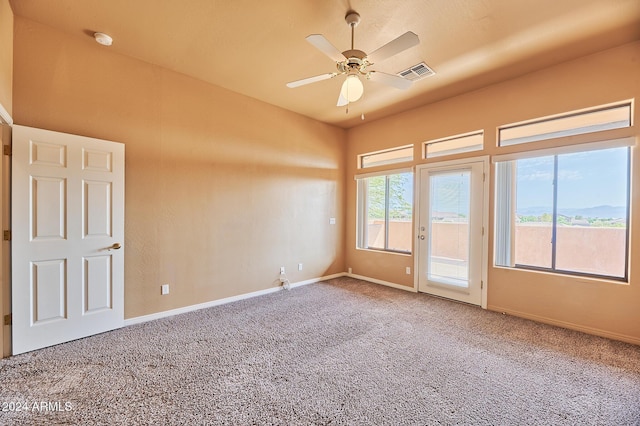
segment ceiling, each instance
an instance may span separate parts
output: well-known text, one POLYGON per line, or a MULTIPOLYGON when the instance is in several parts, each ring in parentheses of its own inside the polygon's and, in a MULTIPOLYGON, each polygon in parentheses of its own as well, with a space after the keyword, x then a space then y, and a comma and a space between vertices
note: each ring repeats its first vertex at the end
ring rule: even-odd
MULTIPOLYGON (((640 0, 207 0, 9 0, 15 14, 91 41, 93 32, 105 32, 114 38, 111 51, 164 67, 324 122, 347 128, 361 124, 361 113, 369 121, 459 94, 581 56, 640 39, 640 0), (343 19, 349 9, 361 14, 361 21, 355 30, 355 48, 369 53, 407 31, 417 33, 421 43, 374 66, 375 70, 394 74, 424 60, 437 74, 415 82, 406 92, 366 80, 364 96, 348 108, 335 106, 344 76, 292 89, 285 86, 286 82, 335 71, 335 63, 305 40, 308 34, 322 34, 341 51, 350 49, 350 29, 343 19)), ((95 43, 96 49, 108 49, 95 43)))

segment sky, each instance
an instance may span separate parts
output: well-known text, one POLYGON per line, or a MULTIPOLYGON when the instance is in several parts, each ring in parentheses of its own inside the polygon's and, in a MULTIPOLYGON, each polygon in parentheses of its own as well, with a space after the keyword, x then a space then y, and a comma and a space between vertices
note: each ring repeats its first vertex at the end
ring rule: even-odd
MULTIPOLYGON (((628 166, 628 148, 623 147, 603 150, 558 155, 558 210, 585 209, 600 206, 627 207, 628 166)), ((521 214, 541 214, 542 210, 552 213, 554 160, 553 156, 517 160, 517 211, 521 214), (537 213, 527 213, 527 208, 537 213)), ((432 210, 436 212, 454 212, 467 216, 469 212, 469 174, 458 172, 437 173, 432 180, 432 210)), ((402 187, 406 201, 412 199, 412 190, 411 179, 407 179, 402 187)))
MULTIPOLYGON (((585 208, 604 205, 617 206, 625 206, 627 202, 627 147, 602 150, 558 155, 558 208, 585 208)), ((535 207, 544 207, 552 205, 553 190, 553 156, 520 160, 517 161, 517 190, 518 194, 517 205, 518 210, 535 207)))

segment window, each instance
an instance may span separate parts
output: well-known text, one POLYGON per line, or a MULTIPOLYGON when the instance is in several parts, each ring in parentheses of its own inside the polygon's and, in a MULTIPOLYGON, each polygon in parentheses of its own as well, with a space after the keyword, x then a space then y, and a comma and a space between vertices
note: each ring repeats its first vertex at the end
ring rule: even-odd
POLYGON ((496 265, 501 266, 542 270, 623 280, 627 281, 629 236, 630 158, 630 140, 610 142, 611 148, 602 148, 608 144, 586 144, 543 151, 523 153, 520 158, 496 162, 496 265))
POLYGON ((627 127, 631 127, 631 102, 620 105, 594 108, 586 111, 569 113, 558 117, 539 119, 526 123, 504 126, 499 129, 499 146, 507 146, 560 137, 590 133, 600 131, 627 127))
POLYGON ((364 154, 358 156, 358 168, 365 168, 398 163, 403 162, 413 161, 413 145, 408 145, 402 147, 364 154))
POLYGON ((454 154, 482 150, 484 138, 482 131, 445 138, 427 142, 424 143, 425 149, 425 158, 430 158, 454 154))
POLYGON ((413 172, 403 170, 385 174, 356 176, 358 192, 357 197, 358 208, 357 233, 357 247, 363 249, 383 250, 392 252, 411 253, 413 229, 412 220, 413 198, 413 172))

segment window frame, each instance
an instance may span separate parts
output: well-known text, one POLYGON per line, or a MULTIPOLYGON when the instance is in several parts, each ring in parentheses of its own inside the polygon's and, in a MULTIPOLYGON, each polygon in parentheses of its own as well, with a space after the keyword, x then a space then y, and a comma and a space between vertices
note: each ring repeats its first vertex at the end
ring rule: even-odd
POLYGON ((634 137, 613 140, 564 146, 553 148, 528 151, 494 156, 491 161, 496 165, 494 225, 494 266, 522 270, 539 271, 570 276, 584 277, 628 283, 629 277, 631 239, 631 191, 633 171, 632 166, 633 148, 637 145, 634 137), (623 147, 627 149, 626 169, 626 214, 624 276, 616 276, 590 273, 560 269, 556 269, 557 221, 557 184, 553 184, 552 241, 552 251, 551 268, 515 263, 515 203, 517 191, 515 182, 516 176, 511 165, 513 161, 524 159, 554 156, 554 182, 557 182, 558 171, 557 166, 558 156, 566 154, 595 151, 623 147), (511 198, 505 202, 504 197, 511 198))
POLYGON ((388 248, 389 242, 389 208, 390 204, 389 199, 389 178, 394 175, 407 174, 411 174, 412 188, 411 230, 413 231, 413 225, 415 210, 415 174, 413 168, 403 168, 355 175, 354 178, 357 187, 356 196, 356 249, 403 255, 412 255, 413 251, 413 239, 411 242, 412 249, 408 251, 391 249, 388 248), (368 247, 368 225, 367 202, 368 198, 367 187, 367 179, 381 176, 385 176, 385 229, 384 248, 372 247, 368 247))
POLYGON ((550 116, 542 117, 530 120, 499 126, 497 130, 497 147, 504 148, 514 146, 525 145, 560 138, 591 134, 613 130, 633 127, 634 105, 633 100, 627 100, 625 101, 578 110, 550 116), (617 109, 625 109, 628 114, 627 120, 627 124, 623 126, 610 126, 617 121, 606 124, 588 124, 578 127, 571 127, 538 134, 533 133, 525 136, 503 139, 503 132, 506 131, 547 123, 558 123, 564 120, 568 120, 583 116, 585 117, 596 113, 611 111, 617 109))

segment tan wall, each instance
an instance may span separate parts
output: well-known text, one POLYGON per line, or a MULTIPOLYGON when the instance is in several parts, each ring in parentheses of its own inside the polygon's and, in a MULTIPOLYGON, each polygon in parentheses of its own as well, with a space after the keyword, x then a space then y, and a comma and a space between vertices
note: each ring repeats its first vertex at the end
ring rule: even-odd
MULTIPOLYGON (((411 143, 415 144, 415 165, 428 162, 421 160, 421 142, 482 129, 486 130, 484 151, 428 160, 432 162, 481 155, 492 155, 531 149, 522 145, 500 149, 496 147, 496 128, 501 125, 633 98, 640 98, 640 41, 546 69, 460 96, 411 110, 401 114, 361 125, 348 131, 347 166, 346 267, 352 267, 353 273, 412 287, 415 277, 404 273, 406 266, 413 266, 414 257, 356 250, 356 184, 352 177, 358 172, 356 155, 411 143)), ((624 284, 558 275, 493 267, 493 193, 490 197, 488 283, 488 307, 493 310, 502 311, 640 343, 640 262, 634 260, 640 250, 640 226, 633 226, 640 222, 640 172, 635 170, 632 177, 632 219, 630 283, 624 284)), ((632 128, 610 133, 619 136, 638 135, 637 124, 632 128)), ((632 164, 640 164, 640 151, 635 149, 632 164)), ((550 148, 553 142, 541 142, 536 148, 550 148)), ((636 106, 634 123, 638 123, 639 115, 636 106)), ((393 168, 388 166, 381 166, 370 171, 393 168)), ((428 79, 415 84, 430 84, 428 79)), ((496 185, 491 175, 490 188, 496 185)))
MULTIPOLYGON (((557 228, 558 247, 556 255, 556 265, 558 269, 602 275, 621 276, 625 268, 624 256, 626 229, 622 228, 590 227, 573 226, 557 228)), ((515 263, 530 266, 551 267, 551 225, 546 226, 527 224, 519 224, 515 230, 515 263)), ((452 222, 431 222, 432 238, 432 256, 467 261, 469 254, 468 224, 452 222)), ((413 235, 413 222, 390 220, 389 225, 389 247, 402 248, 407 247, 411 250, 413 235)), ((384 247, 384 220, 374 220, 369 225, 369 247, 384 247)))
MULTIPOLYGON (((594 274, 614 276, 624 275, 626 228, 591 227, 571 226, 571 227, 557 227, 556 268, 594 274)), ((520 224, 516 226, 515 247, 515 263, 534 266, 551 267, 551 243, 552 232, 551 225, 543 226, 520 224)))
MULTIPOLYGON (((434 256, 456 259, 467 260, 468 254, 468 224, 464 223, 442 222, 432 222, 431 227, 433 234, 433 252, 434 256)), ((408 251, 412 251, 414 227, 412 221, 396 220, 389 220, 389 247, 408 251)), ((369 247, 383 248, 385 235, 384 228, 384 220, 373 220, 370 224, 368 229, 369 247)))
MULTIPOLYGON (((624 248, 627 230, 622 228, 570 226, 557 228, 557 239, 556 268, 561 269, 592 274, 615 276, 622 276, 625 265, 624 248)), ((518 224, 515 229, 515 264, 551 268, 551 240, 552 232, 551 225, 518 224)), ((451 222, 431 222, 432 240, 432 256, 467 261, 469 252, 468 224, 451 222)), ((413 222, 392 220, 389 223, 389 233, 390 247, 412 247, 413 222)), ((370 247, 384 247, 384 221, 375 219, 369 228, 370 247), (371 245, 371 236, 376 238, 371 245)))
POLYGON ((0 0, 0 105, 12 116, 12 90, 13 68, 13 32, 14 16, 8 0, 0 0))
MULTIPOLYGON (((410 252, 412 249, 413 224, 411 221, 397 220, 389 220, 388 246, 390 249, 410 252)), ((381 219, 376 219, 369 222, 367 231, 368 241, 368 247, 384 248, 386 234, 385 225, 385 220, 381 219)))
POLYGON ((345 131, 191 78, 111 52, 90 39, 65 34, 16 16, 15 25, 14 120, 18 124, 124 142, 126 159, 125 270, 125 318, 129 318, 278 286, 279 266, 285 266, 291 283, 344 271, 344 155, 345 131), (160 284, 171 283, 170 296, 160 296, 160 284), (337 225, 329 225, 330 216, 337 218, 337 225), (298 272, 297 263, 303 263, 303 270, 298 272))

